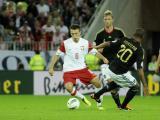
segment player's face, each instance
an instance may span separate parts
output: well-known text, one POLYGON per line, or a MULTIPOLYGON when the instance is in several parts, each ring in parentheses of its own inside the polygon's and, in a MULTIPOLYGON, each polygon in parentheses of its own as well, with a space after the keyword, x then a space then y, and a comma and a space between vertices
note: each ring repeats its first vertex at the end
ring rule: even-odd
POLYGON ((79 29, 71 29, 70 32, 72 39, 76 42, 78 42, 81 34, 79 29))
POLYGON ((104 21, 105 27, 109 27, 113 26, 113 19, 111 15, 106 15, 108 16, 104 16, 104 21))

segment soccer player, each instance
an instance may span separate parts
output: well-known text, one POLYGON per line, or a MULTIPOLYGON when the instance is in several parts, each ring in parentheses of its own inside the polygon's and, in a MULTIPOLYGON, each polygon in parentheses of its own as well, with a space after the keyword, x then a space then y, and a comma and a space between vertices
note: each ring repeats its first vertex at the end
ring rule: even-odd
POLYGON ((89 84, 93 84, 95 87, 100 88, 101 86, 101 84, 97 76, 87 69, 85 62, 85 55, 87 55, 89 51, 94 54, 96 54, 99 58, 103 59, 104 63, 108 63, 108 60, 103 56, 95 49, 91 49, 92 47, 88 40, 81 38, 80 26, 78 25, 72 25, 70 28, 70 30, 71 38, 68 39, 62 42, 59 48, 56 53, 57 54, 52 57, 51 63, 49 67, 49 74, 52 76, 54 72, 54 70, 53 69, 55 64, 61 55, 64 55, 64 59, 63 70, 64 74, 63 75, 65 87, 69 93, 73 96, 75 96, 81 98, 83 102, 89 106, 91 106, 91 103, 87 100, 85 96, 75 89, 74 85, 76 84, 76 79, 78 79, 83 83, 87 85, 89 84))
POLYGON ((144 87, 144 94, 147 95, 148 93, 147 83, 146 83, 144 75, 143 66, 143 49, 141 45, 141 41, 143 40, 143 36, 144 30, 142 29, 137 29, 134 35, 133 34, 133 38, 127 38, 125 37, 120 40, 116 42, 107 42, 100 44, 102 45, 97 46, 97 48, 100 47, 108 46, 113 47, 119 47, 119 49, 114 60, 112 60, 108 67, 106 67, 105 71, 103 74, 104 78, 108 79, 109 78, 113 80, 112 82, 107 83, 107 85, 101 89, 101 90, 96 93, 90 96, 98 102, 100 102, 100 97, 103 93, 107 92, 116 88, 123 87, 129 87, 129 89, 123 102, 121 106, 121 109, 130 110, 127 106, 127 105, 133 98, 136 94, 139 86, 136 80, 128 71, 136 61, 137 65, 137 69, 139 73, 140 79, 144 87))
MULTIPOLYGON (((104 13, 104 18, 103 16, 104 24, 104 28, 98 32, 96 36, 95 45, 98 45, 104 42, 111 41, 119 40, 120 39, 124 37, 124 34, 122 30, 116 27, 114 27, 113 22, 113 16, 112 11, 108 10, 107 9, 104 13)), ((117 49, 117 48, 110 47, 106 47, 104 48, 100 48, 99 51, 102 52, 103 56, 105 56, 109 61, 109 63, 113 60, 116 55, 117 49)), ((116 89, 111 91, 112 98, 113 98, 118 108, 121 106, 120 100, 119 97, 119 92, 118 94, 119 88, 116 89)), ((103 109, 102 103, 97 103, 97 106, 99 110, 103 109)), ((101 71, 102 73, 106 66, 106 65, 102 64, 101 67, 101 71)), ((102 81, 105 85, 106 81, 103 80, 103 77, 100 78, 102 78, 102 81)), ((101 96, 101 101, 103 98, 103 96, 101 96)), ((112 80, 108 80, 109 83, 112 80)))
POLYGON ((159 53, 156 65, 157 65, 155 72, 157 73, 159 71, 160 61, 160 50, 159 48, 159 53))

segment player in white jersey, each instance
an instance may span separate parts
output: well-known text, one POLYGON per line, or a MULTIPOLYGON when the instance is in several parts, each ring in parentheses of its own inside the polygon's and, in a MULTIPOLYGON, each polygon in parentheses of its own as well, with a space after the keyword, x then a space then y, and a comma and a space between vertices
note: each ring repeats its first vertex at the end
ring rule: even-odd
POLYGON ((89 106, 91 106, 91 104, 85 97, 85 96, 75 89, 74 85, 76 84, 76 79, 78 79, 83 83, 87 85, 89 84, 93 84, 96 88, 100 88, 101 86, 101 84, 97 76, 87 69, 87 67, 85 63, 85 55, 86 55, 90 52, 97 55, 100 58, 105 62, 103 63, 108 63, 108 60, 98 52, 97 51, 96 49, 91 49, 92 47, 90 43, 86 40, 80 37, 80 29, 79 25, 72 25, 70 28, 70 30, 71 38, 68 39, 62 42, 59 48, 56 53, 57 54, 52 57, 51 63, 49 67, 49 74, 52 76, 54 72, 54 68, 53 70, 55 64, 59 58, 60 56, 64 55, 64 59, 63 70, 64 73, 63 76, 65 87, 70 94, 77 97, 81 98, 83 102, 87 104, 89 106))

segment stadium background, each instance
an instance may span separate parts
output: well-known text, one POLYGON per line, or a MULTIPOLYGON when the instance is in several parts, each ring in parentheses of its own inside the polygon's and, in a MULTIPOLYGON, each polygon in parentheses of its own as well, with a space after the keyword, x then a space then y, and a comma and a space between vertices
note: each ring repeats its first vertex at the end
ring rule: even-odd
MULTIPOLYGON (((33 1, 37 4, 39 4, 39 0, 0 0, 1 11, 0 14, 0 95, 0 119, 5 120, 23 120, 27 119, 31 120, 66 119, 84 119, 82 116, 84 115, 86 119, 95 119, 97 116, 101 119, 122 119, 126 119, 130 120, 135 119, 141 119, 155 120, 160 118, 158 113, 159 109, 159 102, 160 86, 159 82, 153 82, 153 76, 154 72, 149 72, 147 67, 152 55, 158 55, 158 51, 160 47, 160 20, 159 9, 160 1, 158 0, 151 1, 149 0, 78 0, 44 0, 51 10, 46 16, 27 9, 33 1), (60 73, 62 61, 60 61, 56 67, 57 70, 55 78, 49 76, 48 71, 47 73, 50 58, 54 53, 58 46, 61 40, 68 38, 69 34, 66 29, 60 29, 62 24, 64 23, 65 27, 69 27, 71 23, 77 23, 81 25, 82 29, 82 36, 92 42, 95 38, 96 34, 103 26, 103 14, 106 9, 112 10, 114 17, 114 25, 123 29, 127 36, 131 36, 137 27, 142 27, 146 30, 145 39, 143 45, 145 49, 145 74, 149 89, 150 97, 138 97, 143 94, 141 89, 135 100, 131 104, 135 107, 135 111, 128 114, 115 110, 115 107, 109 96, 105 97, 105 105, 107 110, 100 113, 96 108, 96 106, 90 109, 87 108, 82 104, 78 112, 68 111, 65 104, 70 96, 60 96, 62 95, 68 95, 64 88, 61 77, 62 73, 60 73), (46 61, 46 70, 41 72, 35 71, 29 71, 29 62, 34 53, 37 49, 41 51, 41 54, 46 61), (39 30, 49 19, 51 19, 56 30, 55 34, 54 41, 50 40, 50 36, 42 36, 45 34, 36 32, 33 30, 39 30), (30 38, 29 42, 22 39, 24 37, 20 30, 20 29, 26 22, 31 28, 32 35, 29 33, 28 37, 30 38), (18 70, 17 67, 20 62, 24 65, 24 70, 18 70), (19 14, 21 19, 20 23, 17 23, 18 19, 17 14, 19 14), (32 26, 40 25, 40 28, 35 28, 32 26), (63 112, 64 116, 63 118, 59 112, 63 112), (42 110, 44 106, 45 112, 42 112, 42 110), (28 116, 24 114, 28 112, 28 116), (31 17, 29 13, 33 14, 31 17), (35 110, 37 113, 33 114, 35 110), (50 97, 46 95, 51 95, 50 97)), ((81 88, 82 93, 88 94, 94 91, 94 86, 85 87, 79 83, 77 87, 81 88)), ((126 93, 126 88, 120 92, 122 96, 126 93)), ((135 72, 132 73, 136 76, 137 76, 135 72)))

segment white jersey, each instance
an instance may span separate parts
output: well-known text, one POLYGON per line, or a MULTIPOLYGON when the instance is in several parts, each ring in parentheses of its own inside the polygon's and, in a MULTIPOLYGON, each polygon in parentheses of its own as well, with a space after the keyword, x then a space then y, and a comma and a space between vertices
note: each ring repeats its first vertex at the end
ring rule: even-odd
POLYGON ((74 42, 72 38, 70 38, 62 42, 59 49, 57 50, 56 55, 60 55, 64 54, 64 61, 63 68, 63 72, 78 70, 86 68, 85 59, 85 57, 91 49, 89 48, 91 48, 91 44, 86 40, 82 38, 81 37, 78 43, 74 42))

